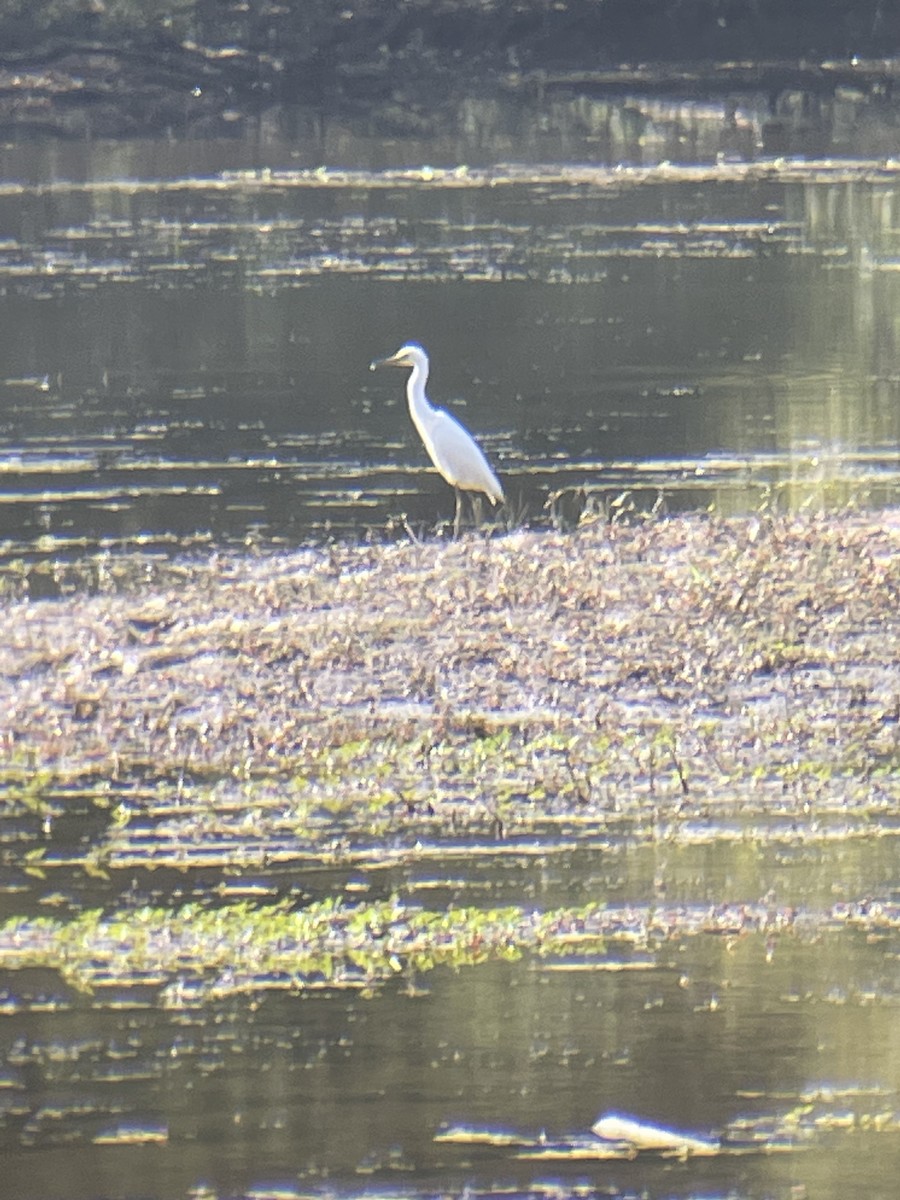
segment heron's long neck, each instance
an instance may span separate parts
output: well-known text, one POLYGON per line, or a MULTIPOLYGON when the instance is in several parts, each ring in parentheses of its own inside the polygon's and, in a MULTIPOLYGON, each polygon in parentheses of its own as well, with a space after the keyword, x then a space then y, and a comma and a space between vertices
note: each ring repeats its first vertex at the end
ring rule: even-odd
POLYGON ((407 396, 410 414, 414 422, 419 429, 427 428, 434 411, 425 394, 425 387, 428 375, 428 367, 415 365, 407 381, 407 396))

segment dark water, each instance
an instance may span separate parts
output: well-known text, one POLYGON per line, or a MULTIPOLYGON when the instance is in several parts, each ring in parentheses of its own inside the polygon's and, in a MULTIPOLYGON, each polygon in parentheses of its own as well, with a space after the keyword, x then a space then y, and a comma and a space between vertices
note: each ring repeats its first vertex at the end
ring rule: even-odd
MULTIPOLYGON (((85 996, 72 995, 56 978, 31 970, 11 981, 0 1023, 0 1122, 6 1194, 22 1197, 125 1197, 512 1194, 780 1197, 839 1197, 862 1187, 868 1197, 894 1197, 900 1154, 897 1128, 877 1131, 877 1119, 896 1121, 900 1065, 896 942, 802 929, 767 954, 760 938, 675 940, 655 971, 614 974, 578 969, 582 960, 533 961, 434 973, 414 997, 400 984, 368 1000, 341 992, 303 997, 276 990, 255 999, 211 1002, 198 1009, 160 1008, 152 989, 85 996), (708 1135, 743 1118, 765 1126, 793 1112, 798 1123, 793 1148, 684 1162, 653 1157, 632 1162, 533 1161, 515 1147, 441 1141, 449 1127, 510 1132, 525 1143, 578 1140, 599 1113, 613 1110, 708 1135)), ((811 915, 843 889, 880 891, 895 874, 895 849, 874 855, 852 844, 813 854, 747 846, 631 847, 485 862, 470 878, 437 893, 421 869, 362 881, 379 894, 399 889, 433 907, 443 902, 496 903, 525 894, 539 907, 586 897, 626 906, 645 893, 652 875, 667 882, 672 905, 771 894, 811 915)), ((350 881, 337 875, 329 881, 334 892, 350 881)))
MULTIPOLYGON (((425 531, 452 515, 452 496, 429 466, 407 417, 400 374, 370 375, 368 361, 415 337, 432 352, 434 401, 466 400, 457 412, 479 435, 511 497, 511 520, 550 524, 630 492, 636 504, 743 511, 760 505, 896 504, 900 479, 900 173, 892 163, 634 170, 326 171, 282 158, 260 173, 221 146, 196 148, 137 147, 3 152, 0 210, 0 556, 38 563, 139 547, 150 553, 385 534, 403 522, 425 531)), ((873 1133, 871 1118, 900 1109, 897 943, 824 937, 783 941, 770 962, 758 940, 731 948, 699 939, 674 945, 670 964, 649 974, 552 971, 532 962, 434 974, 418 997, 398 986, 370 999, 338 994, 303 998, 280 993, 167 1012, 148 994, 77 996, 54 976, 30 971, 0 980, 0 1193, 23 1200, 331 1195, 568 1195, 894 1198, 900 1163, 898 1133, 873 1133), (805 1104, 821 1115, 823 1134, 806 1152, 627 1163, 533 1162, 504 1147, 434 1141, 456 1123, 555 1139, 586 1132, 599 1112, 615 1108, 703 1134, 745 1115, 777 1118, 805 1104)), ((801 854, 740 848, 599 851, 463 865, 457 890, 401 873, 363 883, 438 902, 628 902, 650 894, 661 878, 682 902, 755 901, 772 890, 780 902, 818 910, 836 896, 886 895, 897 886, 895 846, 860 842, 801 854)), ((63 891, 22 871, 21 851, 39 843, 38 827, 4 832, 3 914, 193 898, 220 882, 195 874, 100 880, 75 872, 63 891)), ((319 886, 337 895, 358 879, 303 880, 272 872, 262 883, 288 895, 319 886)), ((76 844, 109 815, 91 810, 71 816, 76 844)))
POLYGON ((401 172, 248 171, 159 181, 10 184, 0 191, 1 547, 5 557, 50 557, 131 546, 287 542, 383 531, 403 519, 425 531, 452 514, 452 495, 430 466, 407 417, 400 373, 369 374, 368 361, 416 338, 432 355, 432 398, 455 409, 477 433, 502 477, 511 502, 504 521, 576 520, 585 496, 549 500, 562 489, 586 489, 599 504, 632 489, 643 504, 746 510, 774 497, 780 505, 896 502, 900 407, 897 376, 897 173, 876 167, 726 166, 715 169, 510 169, 401 172))

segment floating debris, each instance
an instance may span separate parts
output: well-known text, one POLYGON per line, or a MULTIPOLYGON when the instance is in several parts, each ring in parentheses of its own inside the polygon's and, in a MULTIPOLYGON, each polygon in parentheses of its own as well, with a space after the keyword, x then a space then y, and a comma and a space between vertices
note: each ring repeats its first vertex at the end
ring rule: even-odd
MULTIPOLYGON (((92 910, 68 920, 13 918, 0 927, 0 967, 13 971, 36 966, 57 970, 65 981, 80 990, 96 993, 129 988, 162 995, 169 1007, 183 1007, 230 995, 271 991, 371 990, 402 974, 409 980, 443 965, 458 968, 500 960, 514 961, 526 954, 551 957, 551 965, 578 940, 588 945, 585 970, 593 970, 596 944, 621 940, 640 948, 637 970, 670 969, 667 959, 659 960, 666 947, 690 937, 731 935, 755 938, 762 959, 779 935, 819 942, 829 930, 837 936, 830 912, 806 913, 799 923, 792 909, 770 905, 630 905, 625 907, 597 905, 540 911, 513 904, 502 908, 451 907, 441 911, 429 911, 395 898, 364 904, 328 898, 299 909, 284 901, 259 907, 249 900, 213 907, 195 903, 176 910, 144 908, 108 914, 92 910)), ((900 901, 879 905, 880 920, 890 916, 893 928, 900 931, 900 901)), ((861 918, 870 902, 858 905, 861 918)))
POLYGON ((530 1138, 510 1130, 454 1125, 441 1130, 435 1135, 433 1140, 438 1143, 447 1143, 467 1145, 512 1146, 521 1147, 541 1144, 541 1138, 530 1138))
POLYGON ((127 1123, 115 1126, 100 1132, 93 1139, 94 1144, 100 1146, 148 1145, 165 1145, 168 1141, 168 1129, 164 1126, 152 1126, 127 1123))
POLYGON ((543 1144, 531 1149, 525 1149, 516 1154, 517 1159, 554 1162, 632 1160, 636 1154, 634 1148, 625 1143, 616 1143, 585 1137, 543 1144))
POLYGON ((660 1151, 673 1152, 681 1156, 714 1155, 720 1151, 719 1142, 700 1138, 677 1131, 649 1124, 625 1115, 610 1113, 599 1116, 592 1127, 592 1131, 599 1139, 619 1145, 625 1144, 637 1151, 660 1151))
MULTIPOLYGON (((900 1131, 900 1113, 885 1109, 872 1113, 838 1111, 828 1099, 818 1104, 806 1104, 781 1115, 770 1113, 732 1119, 719 1137, 702 1137, 646 1122, 634 1116, 613 1112, 602 1114, 592 1126, 592 1136, 579 1133, 564 1137, 550 1137, 544 1132, 537 1135, 506 1129, 460 1125, 448 1126, 434 1135, 435 1142, 468 1146, 484 1146, 513 1150, 517 1159, 560 1162, 577 1161, 629 1160, 641 1156, 688 1158, 756 1154, 791 1153, 811 1149, 824 1134, 840 1134, 863 1130, 893 1133, 900 1131)), ((835 1089, 836 1094, 881 1096, 883 1089, 835 1089)), ((820 1095, 819 1090, 811 1090, 810 1095, 820 1095)))

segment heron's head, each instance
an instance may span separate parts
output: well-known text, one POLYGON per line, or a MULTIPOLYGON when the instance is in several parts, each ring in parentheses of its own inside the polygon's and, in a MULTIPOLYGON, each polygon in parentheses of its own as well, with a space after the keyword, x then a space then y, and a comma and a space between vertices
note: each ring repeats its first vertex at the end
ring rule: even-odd
POLYGON ((383 367, 418 368, 422 369, 427 368, 428 364, 427 354, 421 346, 416 343, 407 343, 391 356, 383 359, 377 359, 370 363, 370 371, 383 367))

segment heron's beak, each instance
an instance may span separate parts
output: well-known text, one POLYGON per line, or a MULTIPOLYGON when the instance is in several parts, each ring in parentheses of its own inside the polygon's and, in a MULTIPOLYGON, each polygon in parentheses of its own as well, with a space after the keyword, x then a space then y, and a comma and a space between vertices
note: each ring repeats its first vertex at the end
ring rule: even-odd
POLYGON ((390 366, 401 367, 408 365, 398 353, 393 355, 382 359, 375 359, 370 364, 369 369, 373 371, 382 367, 390 366))

